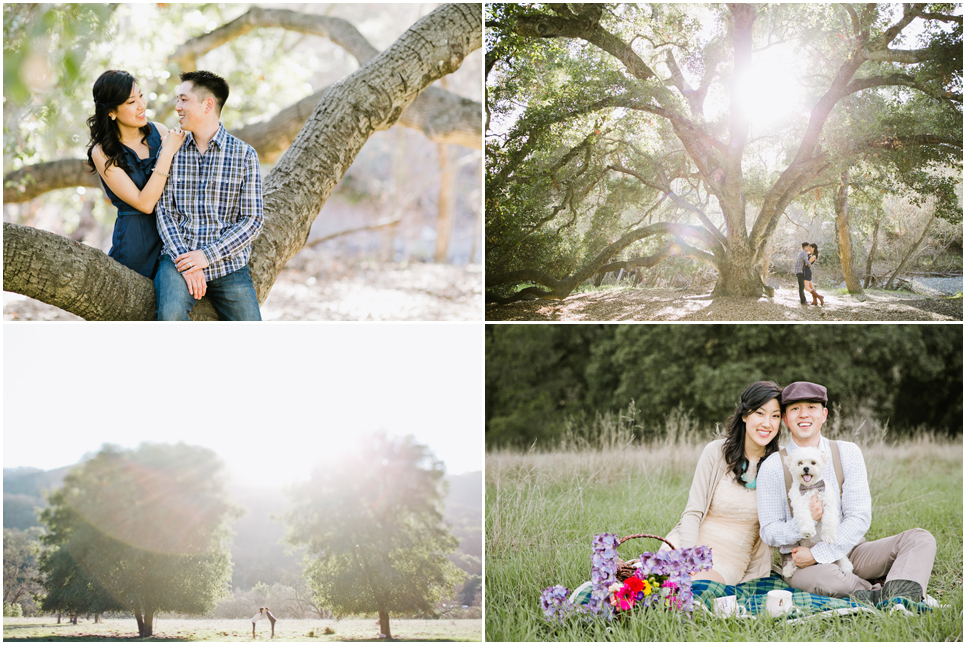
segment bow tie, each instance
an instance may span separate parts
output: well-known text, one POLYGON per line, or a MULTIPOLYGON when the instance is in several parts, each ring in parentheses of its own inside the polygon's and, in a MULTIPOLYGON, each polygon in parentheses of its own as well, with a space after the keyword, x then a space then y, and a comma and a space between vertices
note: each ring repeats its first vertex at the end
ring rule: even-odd
POLYGON ((820 480, 811 486, 807 486, 803 484, 800 484, 800 494, 804 495, 813 492, 821 492, 825 490, 825 484, 824 480, 820 480))

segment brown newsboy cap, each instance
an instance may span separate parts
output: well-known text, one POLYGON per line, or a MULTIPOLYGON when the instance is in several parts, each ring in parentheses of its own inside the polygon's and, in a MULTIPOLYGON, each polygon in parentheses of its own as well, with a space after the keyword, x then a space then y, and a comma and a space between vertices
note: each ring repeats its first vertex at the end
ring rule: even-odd
POLYGON ((782 392, 781 401, 783 405, 793 402, 800 401, 819 401, 827 405, 827 391, 825 387, 811 382, 794 382, 785 387, 782 392))

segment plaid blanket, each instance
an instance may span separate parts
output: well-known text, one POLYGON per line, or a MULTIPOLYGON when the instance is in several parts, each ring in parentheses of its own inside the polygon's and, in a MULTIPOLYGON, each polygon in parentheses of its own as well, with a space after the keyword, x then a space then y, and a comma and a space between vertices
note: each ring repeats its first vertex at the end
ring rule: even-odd
MULTIPOLYGON (((738 585, 726 585, 722 583, 706 580, 700 580, 693 583, 692 587, 695 609, 702 606, 710 613, 718 613, 719 599, 734 597, 738 615, 756 615, 766 612, 765 606, 768 591, 786 589, 792 591, 794 604, 796 608, 787 618, 796 619, 818 615, 830 615, 872 610, 867 606, 846 598, 835 598, 818 595, 792 588, 779 576, 772 575, 766 578, 755 579, 738 585)), ((932 609, 923 602, 916 602, 903 598, 893 598, 879 602, 875 608, 888 611, 895 611, 897 605, 901 607, 900 611, 911 613, 922 613, 932 609)), ((570 599, 576 604, 587 604, 590 598, 592 586, 590 582, 586 582, 575 590, 570 599)))

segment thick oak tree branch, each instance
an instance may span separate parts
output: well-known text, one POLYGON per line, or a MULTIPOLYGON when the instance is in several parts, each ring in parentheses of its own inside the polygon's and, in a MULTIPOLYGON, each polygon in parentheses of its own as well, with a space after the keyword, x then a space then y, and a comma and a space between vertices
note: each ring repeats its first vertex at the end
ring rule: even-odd
POLYGON ((341 18, 299 12, 281 9, 267 9, 259 7, 251 7, 245 14, 206 34, 189 40, 180 46, 169 58, 180 65, 184 71, 192 71, 196 69, 197 58, 259 27, 270 28, 280 28, 305 34, 316 35, 327 38, 344 49, 357 60, 360 65, 364 65, 379 53, 351 23, 341 18))
MULTIPOLYGON (((527 281, 536 282, 550 288, 552 293, 527 292, 538 297, 563 299, 582 282, 595 274, 615 255, 634 242, 654 235, 667 234, 699 240, 711 248, 715 243, 714 237, 706 230, 690 225, 662 222, 643 227, 629 232, 600 251, 595 258, 571 275, 562 279, 557 279, 541 271, 528 269, 513 271, 487 278, 487 286, 490 287, 527 281)), ((698 251, 686 245, 671 245, 672 254, 692 255, 689 250, 698 251)), ((711 254, 704 253, 700 259, 710 259, 711 254)))

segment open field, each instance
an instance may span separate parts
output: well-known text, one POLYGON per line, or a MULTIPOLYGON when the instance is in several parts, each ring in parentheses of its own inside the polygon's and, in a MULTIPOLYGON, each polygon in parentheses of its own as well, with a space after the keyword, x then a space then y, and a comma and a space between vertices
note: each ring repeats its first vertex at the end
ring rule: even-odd
MULTIPOLYGON (((139 641, 135 619, 105 619, 100 623, 81 620, 78 625, 71 625, 68 620, 58 625, 55 618, 3 618, 3 641, 139 641)), ((279 620, 276 624, 274 641, 285 642, 378 641, 379 629, 377 620, 279 620), (325 634, 327 627, 334 633, 325 634)), ((250 622, 244 619, 231 620, 183 619, 156 619, 153 637, 145 641, 210 641, 215 642, 252 641, 250 622)), ((482 619, 447 620, 394 620, 390 624, 395 641, 482 641, 482 619)), ((256 640, 269 641, 270 629, 266 620, 256 624, 256 640)))
MULTIPOLYGON (((625 535, 640 533, 667 534, 681 516, 702 444, 685 443, 639 445, 608 449, 543 453, 489 452, 486 459, 486 637, 488 641, 834 641, 962 641, 963 633, 963 444, 920 439, 895 445, 880 441, 860 445, 867 465, 873 502, 873 520, 866 539, 873 540, 916 527, 926 528, 936 537, 938 550, 928 592, 949 607, 916 617, 880 614, 807 621, 793 625, 763 619, 749 620, 712 618, 698 614, 689 622, 674 614, 653 612, 619 624, 585 623, 575 620, 559 628, 545 623, 539 601, 541 589, 557 584, 573 589, 590 577, 590 539, 603 531, 625 535)), ((625 559, 660 545, 654 540, 636 540, 620 549, 625 559)))

